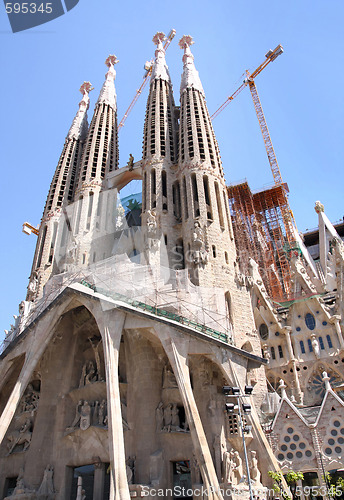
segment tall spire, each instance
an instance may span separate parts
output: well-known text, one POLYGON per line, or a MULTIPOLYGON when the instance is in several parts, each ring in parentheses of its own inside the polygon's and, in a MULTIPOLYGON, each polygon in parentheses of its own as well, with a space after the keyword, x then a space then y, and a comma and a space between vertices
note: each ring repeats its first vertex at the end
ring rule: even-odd
POLYGON ((235 260, 235 248, 231 240, 231 224, 228 203, 228 198, 218 146, 207 107, 203 88, 197 71, 194 64, 194 58, 190 49, 193 42, 192 37, 184 34, 179 43, 180 48, 184 50, 183 61, 184 67, 181 81, 180 96, 179 155, 177 176, 181 187, 181 191, 183 223, 182 228, 184 249, 188 248, 186 263, 192 280, 196 285, 206 285, 215 277, 215 282, 220 286, 228 287, 228 276, 223 273, 223 264, 235 260))
POLYGON ((180 90, 181 93, 188 88, 193 88, 199 91, 204 95, 204 91, 199 77, 199 74, 195 67, 194 62, 194 57, 192 53, 191 54, 190 46, 195 43, 190 35, 184 35, 179 42, 180 49, 184 49, 183 62, 183 71, 180 90))
POLYGON ((168 67, 166 63, 165 56, 165 51, 163 47, 163 42, 165 38, 165 34, 162 32, 157 32, 155 36, 154 36, 152 40, 157 46, 155 53, 155 60, 153 66, 151 78, 151 82, 156 79, 161 79, 171 83, 170 75, 169 72, 168 67))
POLYGON ((116 111, 117 107, 116 97, 116 92, 114 82, 116 76, 116 72, 113 66, 119 62, 119 61, 115 55, 109 55, 105 62, 109 69, 105 76, 105 81, 100 92, 98 99, 97 104, 103 103, 108 104, 116 111))
POLYGON ((114 66, 118 61, 115 55, 111 55, 106 59, 105 63, 109 69, 105 76, 105 80, 96 103, 95 109, 87 137, 84 149, 78 183, 78 192, 82 189, 85 182, 93 181, 100 184, 108 172, 118 168, 118 142, 116 92, 114 82, 116 74, 114 66))
POLYGON ((84 82, 81 86, 79 90, 83 96, 79 104, 79 109, 73 121, 69 131, 67 135, 67 140, 74 138, 76 139, 81 138, 85 139, 87 132, 88 128, 87 117, 87 111, 89 108, 89 104, 90 100, 89 97, 89 93, 93 88, 91 82, 84 82))
POLYGON ((79 104, 79 108, 74 119, 67 135, 63 149, 52 181, 43 215, 43 220, 47 214, 72 201, 75 185, 75 179, 81 158, 82 152, 82 146, 86 138, 88 129, 87 112, 89 105, 89 93, 93 88, 90 82, 84 82, 79 89, 83 96, 79 104))
POLYGON ((147 102, 145 125, 144 126, 143 159, 154 158, 164 158, 173 163, 176 161, 177 153, 177 125, 175 117, 175 107, 172 90, 172 86, 167 64, 165 60, 165 51, 162 44, 165 37, 164 33, 159 32, 152 38, 157 47, 155 54, 150 85, 150 90, 147 102))
POLYGON ((87 117, 87 110, 89 106, 89 98, 88 94, 92 90, 92 86, 90 82, 85 82, 80 86, 80 91, 83 96, 79 104, 79 108, 73 121, 65 140, 64 146, 50 187, 40 227, 31 274, 31 279, 28 292, 27 300, 34 301, 36 297, 41 295, 44 286, 49 279, 51 275, 57 272, 57 267, 53 265, 58 241, 58 226, 61 220, 62 211, 69 203, 73 201, 77 174, 81 160, 83 147, 84 142, 86 138, 88 126, 87 117))

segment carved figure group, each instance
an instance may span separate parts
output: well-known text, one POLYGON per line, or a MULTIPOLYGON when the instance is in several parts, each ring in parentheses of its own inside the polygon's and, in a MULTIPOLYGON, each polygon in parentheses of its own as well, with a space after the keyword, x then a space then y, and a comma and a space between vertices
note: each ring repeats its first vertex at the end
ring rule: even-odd
POLYGON ((75 417, 73 421, 71 426, 66 429, 70 431, 75 430, 78 426, 82 430, 86 430, 91 426, 89 425, 107 426, 107 403, 104 398, 101 402, 97 401, 90 403, 86 400, 79 400, 76 406, 76 410, 75 417))
POLYGON ((161 401, 156 409, 156 432, 188 432, 188 425, 186 421, 184 423, 182 427, 181 426, 179 411, 177 404, 168 403, 165 407, 161 401))
POLYGON ((10 455, 18 445, 23 445, 23 448, 19 451, 26 451, 29 447, 31 443, 32 433, 32 423, 30 418, 27 418, 24 423, 19 430, 15 430, 10 433, 7 437, 9 442, 7 445, 8 451, 8 455, 10 455))
POLYGON ((194 221, 193 241, 193 245, 192 258, 195 265, 203 265, 207 263, 209 259, 209 255, 207 250, 205 249, 204 238, 204 234, 199 222, 200 221, 194 221))
POLYGON ((34 390, 33 386, 32 384, 28 384, 27 388, 21 401, 20 405, 21 411, 22 413, 28 411, 35 411, 37 408, 39 400, 40 395, 39 391, 34 390))
POLYGON ((238 451, 231 449, 233 450, 224 452, 223 457, 223 479, 226 484, 238 485, 242 479, 243 473, 242 460, 238 451))

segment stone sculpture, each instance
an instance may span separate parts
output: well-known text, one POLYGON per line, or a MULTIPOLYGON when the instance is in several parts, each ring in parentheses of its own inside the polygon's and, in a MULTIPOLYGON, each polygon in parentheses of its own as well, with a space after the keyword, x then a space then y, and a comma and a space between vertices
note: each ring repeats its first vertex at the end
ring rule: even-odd
POLYGON ((239 484, 243 474, 242 460, 238 451, 234 451, 233 457, 232 459, 234 464, 233 475, 233 484, 239 484))
POLYGON ((39 400, 40 395, 39 391, 34 390, 33 385, 29 383, 22 399, 20 404, 22 413, 28 411, 35 411, 37 408, 39 400))
POLYGON ((253 450, 250 453, 250 475, 251 479, 255 485, 260 485, 260 479, 261 475, 258 466, 257 452, 253 450))
POLYGON ((234 470, 235 466, 234 457, 234 453, 232 449, 230 452, 226 451, 224 452, 223 457, 223 479, 224 483, 229 484, 233 484, 234 480, 234 470))
POLYGON ((22 451, 26 451, 29 447, 31 443, 32 434, 31 427, 32 424, 29 418, 25 420, 25 421, 20 430, 13 431, 7 438, 9 440, 8 447, 8 456, 12 453, 17 445, 23 445, 22 451))
POLYGON ((53 479, 54 470, 53 466, 49 465, 45 469, 41 485, 40 486, 37 493, 39 495, 50 495, 54 494, 54 490, 53 479))

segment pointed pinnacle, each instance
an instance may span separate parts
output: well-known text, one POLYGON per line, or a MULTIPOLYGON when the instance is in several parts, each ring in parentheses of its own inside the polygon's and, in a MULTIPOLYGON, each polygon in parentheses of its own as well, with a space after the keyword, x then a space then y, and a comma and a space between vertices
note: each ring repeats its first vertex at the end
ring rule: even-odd
POLYGON ((84 81, 79 90, 82 94, 88 93, 94 89, 94 88, 90 82, 88 81, 84 81))
POLYGON ((183 36, 178 43, 181 49, 186 49, 186 48, 191 46, 194 42, 192 36, 188 35, 183 35, 183 36))
POLYGON ((105 62, 105 63, 108 67, 113 66, 119 62, 119 59, 114 55, 109 55, 105 62))
POLYGON ((166 38, 164 33, 162 32, 157 32, 154 36, 152 40, 154 44, 158 46, 160 42, 161 44, 166 38))

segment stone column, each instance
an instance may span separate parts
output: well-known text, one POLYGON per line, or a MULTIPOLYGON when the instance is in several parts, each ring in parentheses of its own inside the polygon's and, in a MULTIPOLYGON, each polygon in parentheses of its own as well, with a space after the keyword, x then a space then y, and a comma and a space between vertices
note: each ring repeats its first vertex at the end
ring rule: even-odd
POLYGON ((93 496, 93 500, 103 500, 104 491, 105 473, 105 463, 99 462, 98 462, 94 464, 95 469, 94 470, 94 481, 93 496))
MULTIPOLYGON (((1 444, 7 432, 9 426, 16 411, 18 405, 23 395, 35 369, 46 348, 50 341, 61 318, 60 316, 61 308, 56 308, 51 314, 47 313, 39 322, 37 326, 29 334, 31 342, 28 342, 28 348, 23 366, 15 385, 0 418, 0 444, 1 444), (54 321, 52 317, 57 317, 58 319, 54 321)), ((63 308, 67 305, 64 303, 63 308)))
POLYGON ((110 496, 110 500, 130 500, 130 496, 126 473, 124 438, 122 420, 118 371, 119 352, 120 344, 125 318, 125 314, 115 310, 104 312, 97 320, 103 339, 106 374, 107 398, 108 420, 109 444, 110 465, 112 478, 110 496))
MULTIPOLYGON (((309 428, 310 430, 313 443, 313 447, 315 452, 317 463, 317 473, 319 481, 319 484, 322 490, 327 491, 327 487, 323 475, 322 453, 321 446, 319 442, 319 440, 317 430, 315 424, 309 424, 309 428)), ((324 495, 324 499, 328 499, 328 495, 324 495)))
POLYGON ((188 343, 183 338, 177 343, 174 339, 162 340, 162 341, 175 375, 184 406, 194 448, 195 455, 199 465, 205 488, 208 492, 207 499, 212 500, 223 500, 218 480, 205 434, 191 386, 189 368, 187 364, 187 352, 183 352, 188 343))
POLYGON ((329 321, 331 324, 335 325, 336 332, 339 340, 340 346, 340 348, 344 350, 344 344, 343 333, 342 333, 340 324, 341 316, 339 315, 335 315, 331 317, 329 321))
POLYGON ((303 393, 302 393, 300 384, 296 368, 296 361, 293 349, 291 338, 291 332, 292 328, 289 326, 287 326, 283 328, 283 332, 285 335, 289 357, 290 360, 289 363, 292 367, 293 371, 293 375, 295 386, 298 402, 302 403, 303 399, 303 393))

